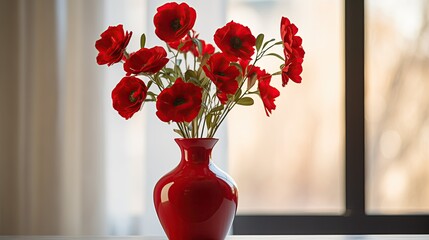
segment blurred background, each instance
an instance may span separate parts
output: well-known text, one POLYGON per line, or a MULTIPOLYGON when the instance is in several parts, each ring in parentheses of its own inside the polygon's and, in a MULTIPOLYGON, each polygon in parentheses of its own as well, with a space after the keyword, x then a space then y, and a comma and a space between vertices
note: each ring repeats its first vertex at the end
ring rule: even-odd
MULTIPOLYGON (((128 47, 129 51, 137 51, 141 32, 148 36, 147 46, 164 45, 156 38, 152 21, 156 8, 168 1, 122 0, 0 0, 0 177, 0 234, 131 235, 158 235, 163 234, 152 205, 152 189, 157 180, 179 162, 179 151, 173 140, 172 127, 157 120, 153 104, 148 104, 130 120, 124 121, 111 106, 110 92, 123 76, 122 66, 118 64, 109 68, 96 65, 95 42, 107 27, 121 23, 134 34, 128 47)), ((238 214, 323 214, 338 215, 344 213, 344 133, 344 0, 225 0, 205 2, 194 0, 186 2, 197 10, 197 21, 194 28, 202 38, 212 43, 213 33, 227 22, 233 20, 249 27, 254 35, 264 32, 266 39, 275 38, 279 40, 280 17, 285 16, 298 26, 306 52, 302 84, 289 83, 284 89, 278 76, 272 80, 282 93, 276 100, 277 108, 270 117, 266 116, 261 101, 257 98, 253 107, 236 107, 217 136, 220 140, 213 155, 214 162, 228 172, 237 181, 240 196, 238 214)), ((365 76, 366 176, 367 214, 428 214, 429 208, 429 2, 424 0, 366 0, 365 76)), ((267 58, 259 65, 271 73, 277 71, 280 63, 274 58, 267 58)))

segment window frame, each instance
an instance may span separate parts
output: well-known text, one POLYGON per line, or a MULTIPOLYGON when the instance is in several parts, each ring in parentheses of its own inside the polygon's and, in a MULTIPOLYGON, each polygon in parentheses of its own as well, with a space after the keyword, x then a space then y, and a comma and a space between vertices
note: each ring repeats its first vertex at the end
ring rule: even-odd
POLYGON ((367 215, 365 211, 365 126, 364 115, 365 111, 364 94, 365 34, 365 0, 344 0, 345 22, 345 131, 345 212, 340 215, 236 215, 233 226, 233 233, 237 235, 256 235, 305 234, 404 234, 411 233, 420 234, 429 233, 429 214, 415 215, 367 215))

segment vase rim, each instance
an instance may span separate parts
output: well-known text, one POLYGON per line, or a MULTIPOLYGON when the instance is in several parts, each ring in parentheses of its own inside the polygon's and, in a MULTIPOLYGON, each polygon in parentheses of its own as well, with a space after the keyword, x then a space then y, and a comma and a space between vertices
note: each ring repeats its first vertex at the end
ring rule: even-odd
POLYGON ((187 148, 192 147, 203 147, 209 149, 213 148, 218 141, 218 139, 216 138, 174 138, 175 142, 181 147, 187 148))
POLYGON ((217 138, 210 137, 212 138, 176 138, 173 140, 181 140, 179 141, 184 140, 220 140, 217 138))

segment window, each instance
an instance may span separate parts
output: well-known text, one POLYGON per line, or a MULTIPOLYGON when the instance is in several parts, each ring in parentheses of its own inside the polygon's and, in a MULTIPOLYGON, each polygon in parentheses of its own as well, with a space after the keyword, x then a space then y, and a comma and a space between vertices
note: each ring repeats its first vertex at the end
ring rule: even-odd
POLYGON ((429 34, 428 20, 426 16, 429 12, 427 1, 418 0, 408 1, 397 0, 393 1, 379 1, 369 0, 367 4, 367 21, 366 30, 367 36, 365 65, 367 70, 366 75, 365 87, 367 150, 366 159, 368 184, 366 189, 368 206, 367 211, 372 214, 404 214, 429 212, 429 189, 428 185, 429 157, 429 101, 428 97, 429 85, 427 81, 429 74, 428 67, 429 53, 427 43, 427 38, 429 34))
MULTIPOLYGON (((286 16, 299 27, 298 35, 304 39, 304 48, 306 52, 304 63, 303 83, 299 84, 290 83, 282 89, 280 76, 274 76, 272 81, 280 91, 280 96, 276 100, 277 107, 270 117, 266 117, 260 98, 255 98, 255 105, 250 108, 238 106, 228 118, 229 154, 230 171, 239 186, 240 194, 239 214, 257 213, 262 214, 324 213, 339 214, 344 212, 343 192, 344 116, 343 39, 343 17, 341 0, 325 1, 318 0, 308 1, 282 1, 278 0, 264 1, 230 0, 227 7, 227 22, 233 19, 249 27, 254 35, 263 33, 266 39, 274 38, 280 41, 280 16, 286 16), (323 19, 322 28, 318 19, 323 19), (305 153, 296 149, 306 149, 305 153), (325 47, 321 48, 322 43, 325 47)), ((279 71, 280 59, 267 57, 257 64, 269 72, 279 71)), ((282 45, 274 50, 278 53, 282 53, 282 45)))
MULTIPOLYGON (((415 195, 420 201, 409 197, 403 206, 407 206, 407 201, 414 201, 415 207, 409 209, 393 204, 389 206, 377 202, 380 182, 375 176, 396 181, 407 177, 401 172, 389 173, 389 169, 381 169, 379 164, 399 164, 391 168, 396 169, 403 167, 399 155, 398 144, 404 144, 402 132, 394 131, 395 127, 393 123, 383 125, 383 132, 379 138, 374 138, 375 120, 378 113, 376 107, 383 103, 380 98, 390 94, 404 105, 393 106, 397 116, 410 118, 420 123, 412 122, 414 138, 410 137, 410 152, 417 151, 424 156, 412 156, 408 158, 415 168, 427 171, 427 150, 415 150, 422 145, 427 147, 427 129, 428 124, 426 111, 428 102, 425 98, 427 90, 427 66, 427 44, 420 43, 408 48, 398 49, 401 61, 409 61, 401 73, 409 77, 394 86, 397 91, 392 93, 380 93, 374 90, 377 84, 392 84, 387 77, 381 77, 398 56, 391 50, 389 58, 375 59, 371 54, 376 54, 374 47, 382 57, 381 51, 388 51, 389 44, 404 44, 413 33, 407 32, 403 38, 395 39, 403 42, 398 43, 389 38, 384 42, 374 44, 374 32, 388 36, 388 27, 395 28, 394 22, 412 21, 404 16, 407 9, 412 12, 413 16, 418 16, 418 10, 429 9, 425 1, 398 1, 350 1, 344 1, 345 57, 345 155, 345 192, 343 201, 345 205, 344 212, 329 215, 318 212, 305 215, 293 215, 289 213, 274 215, 266 212, 262 214, 258 212, 238 214, 234 223, 234 234, 330 234, 355 233, 429 233, 428 203, 427 198, 427 181, 421 179, 415 182, 422 184, 420 195, 415 195), (392 14, 395 18, 386 25, 373 32, 370 30, 376 22, 372 19, 380 13, 373 15, 371 11, 384 4, 403 4, 395 8, 401 10, 401 14, 392 14), (370 155, 375 151, 380 151, 390 157, 389 159, 375 158, 370 155), (415 88, 405 86, 405 82, 419 86, 415 88), (374 142, 381 142, 380 148, 374 148, 374 142), (400 100, 405 96, 411 96, 404 102, 400 100), (401 96, 397 92, 408 91, 400 94, 409 94, 401 96), (414 60, 411 55, 419 57, 414 60), (413 109, 417 103, 420 107, 413 109), (385 79, 379 81, 376 77, 385 79), (403 110, 407 114, 401 114, 403 110)), ((421 28, 416 28, 422 38, 427 35, 426 24, 421 24, 421 28)), ((414 192, 405 189, 409 192, 400 192, 406 196, 414 192)), ((414 31, 406 24, 405 31, 414 31)), ((389 107, 389 101, 383 108, 389 107)), ((423 17, 420 21, 427 21, 423 17)), ((428 176, 427 172, 422 177, 428 176)))

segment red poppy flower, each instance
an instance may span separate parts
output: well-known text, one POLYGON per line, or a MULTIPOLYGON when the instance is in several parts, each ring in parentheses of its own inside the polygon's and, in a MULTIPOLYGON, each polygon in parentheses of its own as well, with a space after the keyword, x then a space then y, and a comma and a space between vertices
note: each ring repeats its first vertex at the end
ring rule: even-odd
POLYGON ((113 90, 112 93, 113 108, 118 111, 119 114, 126 119, 131 118, 135 112, 139 111, 143 102, 146 98, 147 94, 147 87, 143 81, 135 77, 124 77, 117 85, 113 90))
POLYGON ((302 65, 302 59, 295 58, 291 58, 287 60, 283 68, 282 69, 282 85, 283 87, 288 83, 289 79, 290 79, 296 83, 301 83, 302 79, 300 75, 301 74, 303 70, 302 65))
POLYGON ((293 24, 292 24, 288 18, 282 17, 281 22, 280 30, 281 36, 283 43, 285 59, 285 63, 282 69, 282 85, 283 87, 288 83, 289 79, 299 84, 302 80, 300 76, 302 72, 302 64, 305 53, 304 49, 302 47, 302 38, 296 35, 299 29, 293 24))
POLYGON ((117 26, 109 26, 107 30, 102 33, 100 39, 96 41, 95 46, 99 52, 96 58, 98 64, 101 65, 107 64, 109 66, 120 61, 123 57, 125 49, 129 42, 133 32, 128 32, 128 30, 125 34, 123 28, 122 24, 117 26))
POLYGON ((285 17, 282 17, 281 22, 280 33, 281 31, 281 37, 285 51, 290 55, 293 55, 298 58, 303 58, 304 56, 304 51, 302 48, 302 41, 301 37, 297 36, 296 35, 298 31, 298 29, 295 25, 291 23, 289 19, 285 17))
POLYGON ((180 122, 191 122, 198 114, 201 108, 202 98, 202 89, 192 83, 186 83, 179 77, 172 86, 163 90, 158 96, 156 104, 157 111, 156 114, 161 121, 167 122, 171 121, 180 122))
POLYGON ((220 101, 224 105, 228 99, 226 93, 231 95, 235 94, 238 88, 238 83, 236 79, 240 73, 238 69, 234 66, 230 66, 230 61, 228 57, 225 53, 214 53, 207 62, 208 63, 202 67, 207 77, 211 79, 217 88, 217 93, 220 101))
POLYGON ((238 23, 231 21, 221 28, 217 30, 214 36, 214 40, 217 46, 225 53, 229 55, 244 59, 251 59, 251 57, 254 53, 256 40, 252 34, 249 28, 242 25, 238 23))
POLYGON ((258 86, 260 94, 260 96, 263 102, 265 110, 267 116, 270 116, 271 112, 271 111, 276 109, 276 106, 274 102, 276 97, 277 98, 280 94, 280 93, 276 88, 271 86, 270 83, 271 79, 271 75, 265 73, 263 76, 262 74, 260 80, 259 78, 258 86))
POLYGON ((172 42, 177 41, 183 38, 193 27, 195 23, 196 17, 196 11, 185 3, 178 4, 174 2, 170 2, 172 3, 167 3, 157 8, 157 12, 154 17, 155 32, 158 37, 162 40, 166 42, 172 42))
POLYGON ((149 49, 147 48, 143 48, 134 53, 130 54, 130 57, 126 61, 123 66, 128 75, 133 74, 145 73, 152 74, 156 73, 160 70, 167 64, 168 60, 166 51, 162 47, 156 46, 149 49))

